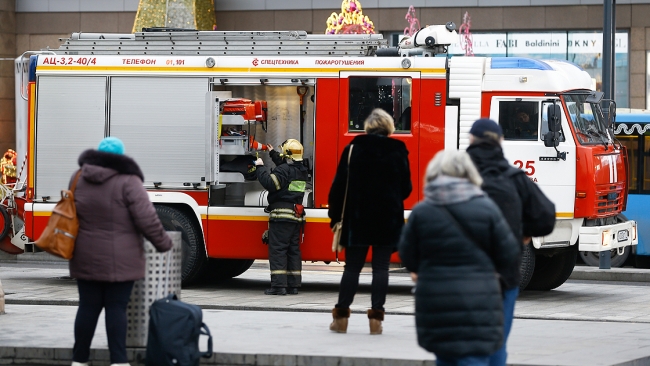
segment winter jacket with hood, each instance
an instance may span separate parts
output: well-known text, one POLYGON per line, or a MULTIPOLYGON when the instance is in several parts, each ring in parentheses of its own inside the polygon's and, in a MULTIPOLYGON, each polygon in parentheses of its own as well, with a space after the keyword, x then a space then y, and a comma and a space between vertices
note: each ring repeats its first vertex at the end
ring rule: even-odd
POLYGON ((541 191, 537 185, 529 180, 523 171, 516 168, 508 163, 504 156, 502 148, 496 143, 483 142, 471 145, 466 149, 481 175, 493 168, 503 173, 510 170, 519 170, 519 174, 509 174, 509 176, 517 190, 511 194, 520 196, 518 200, 513 200, 521 203, 520 216, 513 211, 507 212, 502 212, 518 243, 517 248, 517 262, 502 275, 508 289, 514 288, 520 285, 523 237, 548 235, 552 232, 555 222, 555 206, 541 191))
POLYGON ((425 191, 425 200, 415 206, 404 228, 398 249, 401 260, 407 269, 418 274, 415 293, 416 325, 419 345, 443 358, 453 358, 490 355, 501 346, 503 339, 503 315, 501 291, 495 271, 501 273, 517 259, 516 240, 497 206, 477 187, 465 179, 440 176, 427 184, 425 191))
POLYGON ((70 274, 72 278, 94 281, 117 282, 138 280, 144 278, 146 266, 143 237, 147 238, 161 253, 172 248, 172 243, 161 223, 143 185, 143 173, 133 159, 126 156, 94 150, 87 150, 80 155, 78 162, 82 172, 75 191, 75 201, 79 225, 79 230, 75 246, 74 256, 70 261, 70 274))
MULTIPOLYGON (((350 162, 350 176, 340 245, 366 246, 373 245, 396 247, 404 221, 404 201, 410 194, 412 189, 407 149, 403 142, 392 138, 374 134, 357 135, 351 142, 353 146, 350 162)), ((348 172, 348 156, 350 145, 344 148, 328 198, 329 209, 328 214, 331 220, 330 227, 340 221, 348 172)))

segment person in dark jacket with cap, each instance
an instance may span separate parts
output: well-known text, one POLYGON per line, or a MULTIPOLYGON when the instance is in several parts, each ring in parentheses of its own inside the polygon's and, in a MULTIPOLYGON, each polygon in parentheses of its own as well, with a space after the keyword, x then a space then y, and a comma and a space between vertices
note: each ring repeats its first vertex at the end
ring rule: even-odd
POLYGON ((503 339, 503 315, 501 293, 496 273, 503 274, 516 261, 517 243, 498 207, 479 189, 482 179, 466 152, 454 150, 441 150, 428 164, 425 175, 424 200, 414 207, 403 230, 399 246, 400 258, 416 283, 415 294, 415 318, 419 345, 435 354, 437 366, 457 366, 461 365, 488 366, 489 356, 501 346, 503 339))
POLYGON ((341 220, 342 209, 345 210, 342 225, 341 244, 345 249, 345 267, 341 280, 338 301, 332 311, 333 321, 330 325, 330 330, 346 334, 351 305, 358 287, 359 276, 369 251, 372 246, 372 286, 371 307, 367 312, 371 334, 381 334, 383 330, 384 308, 389 280, 388 270, 391 256, 395 251, 401 230, 404 224, 404 201, 412 191, 407 147, 402 141, 389 137, 395 130, 393 118, 381 108, 372 111, 364 122, 364 129, 366 133, 355 136, 351 143, 344 148, 328 198, 330 223, 331 228, 341 220))
POLYGON ((273 170, 266 169, 262 159, 258 158, 255 163, 257 177, 260 183, 268 192, 268 205, 266 209, 269 214, 268 244, 269 262, 271 274, 271 288, 265 290, 265 295, 297 295, 301 284, 301 270, 302 266, 300 246, 302 230, 305 222, 305 213, 302 205, 308 178, 307 168, 303 163, 303 145, 295 139, 288 139, 279 146, 281 153, 276 152, 269 144, 271 158, 276 166, 273 170))
MULTIPOLYGON (((491 197, 500 208, 517 241, 517 261, 507 269, 503 276, 503 281, 505 286, 503 296, 504 322, 504 339, 503 346, 490 357, 490 366, 505 366, 507 357, 506 344, 513 320, 515 303, 519 293, 520 286, 525 287, 528 283, 522 283, 521 268, 523 245, 531 245, 531 236, 541 236, 551 234, 555 221, 555 206, 527 176, 524 171, 509 164, 504 155, 501 145, 503 138, 502 128, 494 121, 490 119, 485 118, 475 121, 470 130, 470 146, 466 149, 485 182, 495 176, 502 176, 509 180, 513 188, 506 200, 502 197, 491 197)), ((489 197, 492 192, 486 189, 489 197)))
MULTIPOLYGON (((88 366, 91 345, 99 315, 104 310, 111 365, 118 366, 128 365, 126 346, 127 316, 126 311, 134 281, 144 278, 146 265, 143 236, 149 240, 159 252, 163 252, 172 249, 172 241, 165 231, 143 185, 144 176, 137 163, 131 158, 125 155, 123 142, 115 137, 107 137, 100 142, 97 150, 86 150, 78 158, 81 173, 77 182, 74 197, 79 225, 79 230, 75 243, 74 256, 69 262, 70 276, 76 279, 79 292, 79 305, 74 326, 75 341, 73 351, 73 366, 88 366)), ((74 173, 71 182, 77 177, 74 173)))

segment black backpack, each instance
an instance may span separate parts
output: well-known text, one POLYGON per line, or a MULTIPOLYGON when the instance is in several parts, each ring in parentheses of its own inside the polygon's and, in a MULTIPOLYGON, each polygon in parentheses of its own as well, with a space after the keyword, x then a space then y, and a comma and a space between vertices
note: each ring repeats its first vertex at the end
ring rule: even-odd
POLYGON ((492 200, 496 203, 517 239, 522 239, 522 236, 541 237, 549 234, 554 230, 555 222, 555 204, 547 198, 537 185, 529 180, 524 171, 511 166, 504 172, 495 167, 489 167, 480 172, 484 182, 481 187, 492 200), (521 178, 516 176, 522 174, 521 178))
POLYGON ((522 170, 510 167, 505 172, 496 167, 491 166, 481 171, 483 182, 481 188, 495 203, 500 209, 504 217, 518 240, 521 240, 523 234, 521 217, 523 217, 522 212, 522 202, 517 187, 511 178, 517 174, 525 174, 522 170))
POLYGON ((150 308, 150 314, 145 365, 150 366, 198 366, 201 357, 208 358, 212 356, 212 337, 208 328, 202 321, 202 309, 198 306, 185 303, 178 300, 175 294, 170 294, 165 298, 155 301, 150 308), (208 336, 208 352, 199 351, 199 338, 202 334, 208 336))

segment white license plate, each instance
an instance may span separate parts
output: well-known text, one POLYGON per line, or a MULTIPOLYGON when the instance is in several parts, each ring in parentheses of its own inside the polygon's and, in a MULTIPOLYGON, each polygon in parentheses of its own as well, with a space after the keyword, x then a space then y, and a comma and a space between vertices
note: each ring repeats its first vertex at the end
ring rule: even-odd
POLYGON ((628 230, 619 230, 617 234, 618 242, 620 242, 628 240, 629 233, 628 230))

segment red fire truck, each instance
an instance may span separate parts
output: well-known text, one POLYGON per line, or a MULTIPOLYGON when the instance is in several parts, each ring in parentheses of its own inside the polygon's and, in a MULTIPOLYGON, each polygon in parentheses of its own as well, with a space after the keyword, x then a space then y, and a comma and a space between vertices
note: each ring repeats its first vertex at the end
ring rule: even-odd
POLYGON ((141 165, 150 195, 166 228, 183 232, 183 284, 202 279, 224 279, 246 272, 255 259, 267 259, 267 247, 261 243, 261 235, 267 227, 266 192, 247 172, 247 163, 257 155, 267 160, 269 155, 256 149, 266 143, 276 146, 288 138, 299 139, 305 147, 304 156, 311 172, 305 202, 307 216, 302 253, 305 261, 333 261, 327 197, 341 152, 354 136, 363 132, 363 120, 373 108, 383 108, 395 118, 396 131, 393 137, 404 142, 410 151, 413 191, 406 201, 406 216, 423 195, 423 177, 427 163, 440 149, 466 149, 470 126, 479 117, 491 117, 504 128, 504 152, 512 164, 520 168, 554 201, 558 212, 555 232, 526 246, 522 269, 528 289, 551 289, 563 284, 572 272, 578 251, 609 251, 636 244, 636 223, 619 215, 624 208, 627 194, 627 168, 625 147, 617 143, 600 106, 602 94, 592 90, 592 78, 573 63, 520 58, 447 56, 446 48, 457 36, 453 24, 427 27, 397 48, 387 48, 381 35, 309 35, 304 32, 234 32, 151 29, 133 34, 74 34, 57 49, 31 54, 24 95, 28 102, 26 125, 16 127, 25 143, 26 175, 19 185, 23 192, 15 199, 14 238, 6 238, 19 250, 34 251, 33 240, 39 236, 77 164, 79 152, 94 147, 105 136, 117 136, 125 142, 126 152, 141 165), (528 113, 535 128, 524 131, 515 116, 522 111, 528 113))

